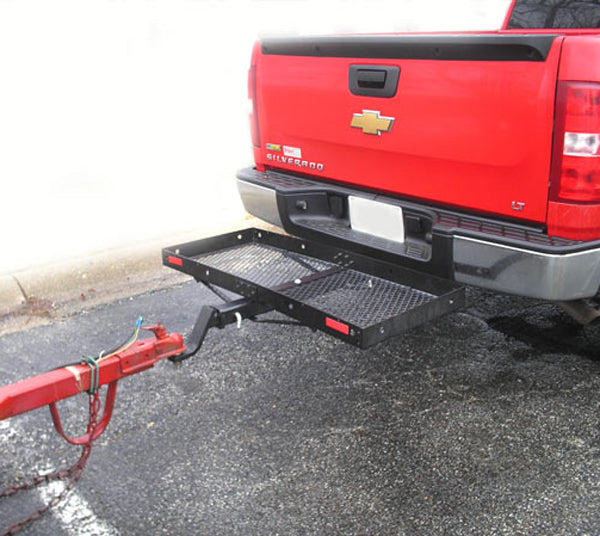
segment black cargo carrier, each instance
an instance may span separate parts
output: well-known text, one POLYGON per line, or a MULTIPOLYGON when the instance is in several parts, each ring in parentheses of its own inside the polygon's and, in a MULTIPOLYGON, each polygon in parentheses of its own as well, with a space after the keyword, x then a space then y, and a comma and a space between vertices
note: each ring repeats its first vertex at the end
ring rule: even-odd
POLYGON ((316 328, 362 348, 366 348, 430 320, 463 307, 465 302, 464 289, 451 282, 358 254, 318 243, 251 228, 163 249, 163 264, 190 275, 198 281, 234 292, 244 298, 216 307, 210 308, 201 313, 194 332, 199 346, 208 328, 234 322, 236 318, 251 317, 274 309, 312 328, 316 328))

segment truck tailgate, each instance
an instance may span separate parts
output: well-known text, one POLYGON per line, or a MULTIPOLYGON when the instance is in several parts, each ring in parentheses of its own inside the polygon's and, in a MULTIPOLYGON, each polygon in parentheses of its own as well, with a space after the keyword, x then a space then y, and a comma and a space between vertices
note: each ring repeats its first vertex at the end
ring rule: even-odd
POLYGON ((309 39, 303 38, 265 40, 253 60, 256 76, 256 95, 261 146, 256 155, 258 164, 330 179, 378 191, 537 222, 546 221, 556 85, 562 36, 492 34, 385 36, 357 36, 309 39), (398 85, 392 96, 352 94, 350 86, 353 71, 370 71, 376 78, 361 80, 364 87, 379 87, 382 67, 398 67, 398 85))

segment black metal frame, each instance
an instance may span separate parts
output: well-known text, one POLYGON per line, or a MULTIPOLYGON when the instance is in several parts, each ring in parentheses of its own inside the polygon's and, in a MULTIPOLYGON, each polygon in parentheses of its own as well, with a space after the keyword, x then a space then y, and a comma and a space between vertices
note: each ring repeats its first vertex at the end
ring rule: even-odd
MULTIPOLYGON (((251 228, 166 248, 162 252, 164 265, 193 276, 198 281, 216 285, 245 297, 243 308, 255 307, 254 314, 274 309, 312 328, 318 329, 361 348, 366 348, 406 330, 464 306, 465 300, 464 289, 452 282, 404 268, 394 264, 322 244, 251 228), (337 318, 308 304, 291 298, 281 292, 298 282, 292 281, 270 289, 238 276, 202 263, 197 257, 204 254, 222 250, 251 242, 257 242, 331 263, 335 265, 334 269, 303 278, 301 284, 335 273, 350 269, 432 294, 437 298, 396 316, 366 327, 357 326, 342 318, 337 318), (348 334, 329 327, 328 320, 342 323, 348 327, 348 334)), ((201 343, 209 327, 217 325, 225 316, 205 310, 199 319, 199 326, 194 335, 201 343)), ((189 346, 195 346, 193 340, 189 346)), ((230 314, 229 321, 234 321, 230 314)))

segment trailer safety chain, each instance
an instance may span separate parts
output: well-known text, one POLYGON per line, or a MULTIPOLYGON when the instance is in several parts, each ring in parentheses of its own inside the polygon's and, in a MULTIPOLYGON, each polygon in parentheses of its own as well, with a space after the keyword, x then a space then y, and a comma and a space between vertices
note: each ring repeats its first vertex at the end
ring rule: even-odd
POLYGON ((92 450, 92 443, 96 438, 94 433, 96 429, 98 416, 101 406, 100 393, 97 388, 89 391, 89 419, 87 427, 86 441, 82 446, 82 450, 79 458, 73 466, 47 474, 34 476, 19 484, 0 492, 0 499, 11 497, 20 492, 36 488, 41 485, 60 480, 68 480, 63 490, 49 501, 44 507, 36 510, 25 518, 9 526, 0 536, 7 536, 16 534, 26 525, 38 519, 51 509, 63 501, 81 478, 92 450))

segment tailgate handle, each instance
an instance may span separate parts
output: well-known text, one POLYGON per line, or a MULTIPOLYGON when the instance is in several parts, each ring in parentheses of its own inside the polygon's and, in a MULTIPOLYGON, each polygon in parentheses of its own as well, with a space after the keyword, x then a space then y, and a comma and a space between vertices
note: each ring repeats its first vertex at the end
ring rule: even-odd
POLYGON ((396 94, 400 70, 400 68, 396 66, 366 65, 351 65, 349 68, 349 88, 352 94, 357 95, 364 96, 383 97, 388 98, 392 97, 396 94))
POLYGON ((379 70, 374 70, 362 69, 358 70, 357 83, 360 88, 376 88, 380 89, 384 88, 385 83, 386 75, 385 71, 379 70))

